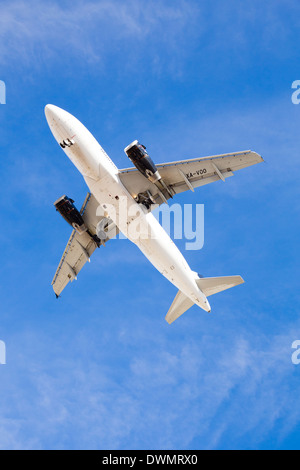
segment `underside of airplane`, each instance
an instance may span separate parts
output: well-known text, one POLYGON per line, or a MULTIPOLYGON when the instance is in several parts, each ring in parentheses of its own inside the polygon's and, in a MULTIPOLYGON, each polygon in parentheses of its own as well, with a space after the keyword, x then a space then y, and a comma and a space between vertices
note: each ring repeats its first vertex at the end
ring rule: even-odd
POLYGON ((56 209, 72 228, 72 232, 52 282, 55 294, 58 298, 68 283, 74 281, 83 267, 88 262, 96 249, 104 246, 121 231, 137 245, 153 265, 171 282, 179 289, 165 320, 171 323, 191 307, 196 304, 207 312, 211 310, 207 297, 244 282, 241 276, 232 276, 209 278, 203 278, 191 270, 183 256, 152 214, 153 209, 173 199, 176 195, 186 191, 192 191, 201 186, 220 181, 224 182, 237 171, 264 161, 260 155, 250 150, 233 153, 165 163, 155 164, 148 154, 145 146, 134 140, 124 151, 135 167, 119 170, 91 134, 78 120, 68 113, 52 105, 48 105, 45 111, 49 125, 58 143, 83 176, 88 186, 89 190, 80 210, 76 208, 72 199, 65 195, 55 202, 56 209), (128 234, 128 226, 134 221, 128 220, 122 224, 116 216, 121 198, 126 198, 130 207, 138 207, 143 221, 156 235, 155 239, 132 239, 128 234), (99 226, 103 227, 99 236, 99 226), (102 212, 98 210, 102 206, 102 212))

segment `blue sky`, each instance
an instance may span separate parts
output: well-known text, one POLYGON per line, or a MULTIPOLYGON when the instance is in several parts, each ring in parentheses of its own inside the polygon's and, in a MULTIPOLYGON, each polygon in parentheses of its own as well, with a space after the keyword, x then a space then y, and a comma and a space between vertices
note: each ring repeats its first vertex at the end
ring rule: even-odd
MULTIPOLYGON (((7 105, 0 105, 0 126, 2 190, 0 243, 2 247, 0 337, 7 345, 7 365, 0 367, 0 449, 290 449, 299 449, 300 410, 298 405, 300 368, 291 363, 291 344, 300 338, 299 301, 299 190, 300 106, 292 105, 292 82, 299 79, 299 2, 290 0, 266 2, 256 0, 207 2, 190 0, 66 1, 2 0, 0 15, 0 79, 7 83, 7 105), (52 203, 64 193, 81 205, 87 191, 84 181, 55 142, 44 117, 44 106, 49 102, 70 111, 86 125, 120 168, 130 166, 123 150, 134 138, 144 142, 156 163, 250 149, 262 154, 266 163, 244 170, 227 180, 178 196, 176 202, 205 204, 205 244, 203 250, 184 252, 191 268, 207 276, 242 274, 246 284, 211 298, 212 316, 194 307, 170 327, 163 319, 177 291, 152 267, 135 246, 126 240, 113 241, 97 252, 76 283, 69 286, 57 302, 50 284, 71 230, 56 213, 52 203)), ((184 242, 176 242, 183 251, 184 242)))

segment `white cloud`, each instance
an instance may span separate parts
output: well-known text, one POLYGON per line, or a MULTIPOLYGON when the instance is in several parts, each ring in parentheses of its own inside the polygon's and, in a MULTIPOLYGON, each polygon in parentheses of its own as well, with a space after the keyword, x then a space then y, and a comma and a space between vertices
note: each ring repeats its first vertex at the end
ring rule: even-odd
POLYGON ((0 30, 0 60, 3 64, 14 63, 16 59, 22 63, 33 67, 41 65, 45 66, 48 61, 58 60, 66 64, 71 60, 76 59, 102 63, 103 57, 119 50, 124 39, 131 39, 127 60, 129 66, 139 44, 151 39, 163 41, 176 40, 176 36, 192 19, 196 10, 187 2, 182 0, 173 6, 167 6, 162 2, 141 2, 133 0, 127 2, 117 1, 111 2, 106 0, 81 2, 80 1, 70 2, 65 6, 57 2, 43 3, 33 0, 25 2, 19 0, 15 0, 1 5, 0 30))
POLYGON ((93 334, 91 323, 72 337, 72 330, 61 334, 52 344, 48 334, 22 332, 19 345, 23 348, 22 357, 10 357, 9 386, 2 386, 0 409, 2 428, 0 448, 82 448, 123 449, 141 447, 163 449, 207 448, 222 447, 224 441, 227 447, 239 447, 246 437, 251 448, 258 446, 272 431, 279 443, 295 426, 299 417, 297 410, 298 392, 292 379, 295 368, 291 363, 291 345, 298 325, 288 326, 280 336, 263 337, 253 330, 236 332, 224 331, 215 323, 211 332, 201 335, 204 321, 197 326, 198 342, 189 339, 192 318, 188 323, 182 322, 178 328, 156 330, 153 323, 146 320, 130 326, 120 318, 120 326, 101 333, 101 323, 94 318, 93 334), (283 420, 285 429, 278 429, 277 420, 283 420), (13 372, 17 361, 19 372, 13 372), (114 351, 119 352, 114 359, 114 351))

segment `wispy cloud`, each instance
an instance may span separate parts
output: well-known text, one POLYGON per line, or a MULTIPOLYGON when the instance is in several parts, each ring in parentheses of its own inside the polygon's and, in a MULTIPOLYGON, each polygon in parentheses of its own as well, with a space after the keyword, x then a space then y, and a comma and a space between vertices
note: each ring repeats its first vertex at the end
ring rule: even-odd
POLYGON ((52 341, 42 333, 39 338, 28 333, 14 339, 23 349, 23 358, 11 357, 9 388, 2 386, 1 415, 7 418, 1 423, 7 434, 0 433, 0 448, 96 448, 109 449, 140 448, 176 449, 189 448, 240 447, 243 439, 247 435, 249 448, 254 448, 264 441, 271 430, 277 430, 278 445, 299 419, 297 390, 293 376, 294 367, 291 363, 291 343, 294 338, 294 329, 288 326, 279 336, 262 337, 258 340, 254 333, 240 332, 234 335, 225 330, 220 340, 221 331, 216 325, 209 334, 201 335, 198 327, 199 340, 186 341, 190 325, 173 330, 170 335, 162 329, 158 333, 149 322, 129 326, 121 320, 120 325, 105 334, 96 332, 101 325, 93 318, 95 333, 91 335, 90 326, 79 332, 60 333, 55 340, 50 330, 52 341), (114 350, 123 350, 123 357, 118 357, 108 366, 105 356, 112 355, 114 350), (23 369, 21 377, 15 374, 12 359, 23 369), (284 429, 278 429, 279 420, 284 420, 284 429), (10 386, 14 388, 14 396, 10 397, 10 386), (27 391, 25 396, 22 391, 24 386, 27 391))
POLYGON ((228 51, 233 58, 238 58, 240 64, 246 65, 249 56, 245 52, 251 43, 253 30, 260 29, 259 44, 264 45, 263 50, 273 55, 280 54, 297 26, 296 21, 299 11, 299 5, 292 1, 285 3, 285 8, 289 15, 293 28, 282 22, 280 1, 272 3, 271 7, 263 5, 258 1, 251 2, 247 7, 229 2, 216 1, 213 10, 204 2, 181 0, 175 2, 130 0, 126 2, 102 0, 74 1, 42 3, 35 0, 2 1, 0 23, 0 63, 33 67, 45 67, 51 64, 70 66, 75 59, 103 66, 105 61, 113 56, 119 57, 123 66, 131 70, 132 65, 146 54, 151 63, 152 71, 160 74, 164 72, 166 65, 174 75, 182 76, 184 72, 183 62, 193 55, 193 60, 202 61, 203 54, 213 55, 217 53, 219 57, 215 64, 215 72, 219 70, 218 63, 223 63, 226 58, 220 51, 228 51), (164 45, 164 54, 160 53, 164 45))
POLYGON ((1 338, 7 343, 7 365, 0 369, 1 380, 0 421, 0 448, 206 448, 257 447, 271 435, 278 446, 299 422, 297 369, 291 363, 291 344, 296 338, 300 327, 295 306, 298 294, 296 268, 297 259, 296 216, 298 190, 298 107, 291 105, 289 76, 278 94, 267 93, 274 72, 259 80, 251 75, 246 84, 242 81, 260 61, 259 75, 266 70, 265 59, 280 59, 284 48, 289 56, 295 43, 292 37, 300 7, 293 1, 284 2, 284 11, 291 21, 281 22, 280 2, 274 1, 272 9, 256 0, 238 5, 234 2, 162 1, 128 1, 46 2, 13 0, 1 2, 0 31, 0 65, 10 76, 7 105, 1 109, 2 173, 2 230, 3 260, 1 338), (95 137, 113 143, 108 151, 119 166, 129 165, 120 151, 134 134, 143 136, 156 162, 235 151, 250 148, 262 154, 268 163, 239 173, 230 180, 179 197, 178 202, 208 202, 208 213, 223 216, 206 225, 211 238, 201 253, 185 253, 193 268, 216 274, 231 274, 231 267, 248 270, 249 285, 212 301, 216 315, 208 316, 195 307, 170 328, 163 318, 176 292, 129 242, 111 242, 101 249, 60 301, 53 303, 50 280, 69 235, 69 228, 57 217, 51 203, 64 192, 75 198, 78 207, 86 194, 84 183, 56 145, 44 120, 43 107, 48 96, 94 126, 95 137), (31 85, 24 94, 22 69, 26 69, 31 85), (88 83, 89 93, 78 94, 88 83))
POLYGON ((76 57, 80 59, 84 58, 89 62, 97 62, 101 63, 104 57, 111 54, 114 47, 118 50, 122 44, 118 43, 123 39, 131 40, 127 59, 129 64, 140 45, 145 45, 146 41, 153 39, 159 34, 161 41, 170 40, 170 34, 176 42, 175 27, 178 34, 191 21, 195 12, 195 7, 184 0, 173 6, 168 6, 162 2, 140 2, 133 0, 126 2, 118 1, 110 2, 106 0, 82 2, 78 1, 61 3, 55 2, 41 4, 40 2, 33 0, 26 2, 19 0, 11 2, 3 2, 1 6, 0 31, 1 46, 0 51, 0 62, 7 64, 16 60, 31 66, 47 65, 47 61, 57 61, 59 55, 61 62, 67 63, 76 57))

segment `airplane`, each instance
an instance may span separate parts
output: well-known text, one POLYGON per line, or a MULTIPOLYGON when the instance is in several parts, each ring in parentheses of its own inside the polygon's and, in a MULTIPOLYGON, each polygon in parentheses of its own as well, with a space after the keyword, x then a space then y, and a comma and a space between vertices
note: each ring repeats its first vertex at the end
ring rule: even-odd
POLYGON ((122 233, 137 246, 157 270, 177 288, 178 292, 165 318, 168 323, 172 323, 195 304, 208 313, 212 311, 207 297, 243 283, 244 279, 240 275, 217 277, 202 277, 191 269, 181 252, 154 216, 152 212, 154 208, 166 203, 177 194, 217 181, 224 181, 236 171, 264 161, 260 155, 250 150, 227 154, 159 164, 156 165, 148 154, 145 147, 136 140, 125 148, 125 153, 133 164, 134 168, 118 169, 111 159, 93 136, 83 124, 68 112, 56 106, 48 104, 45 108, 46 119, 55 139, 71 161, 82 175, 89 189, 88 193, 80 211, 76 209, 73 200, 65 195, 58 199, 54 204, 57 210, 71 226, 73 230, 52 282, 57 299, 68 283, 76 280, 79 272, 97 248, 103 246, 118 233, 122 233), (137 223, 137 218, 150 235, 145 237, 140 234, 133 236, 134 230, 129 230, 137 223), (121 208, 120 200, 126 202, 128 211, 125 218, 121 208), (103 229, 100 237, 97 229, 99 222, 103 229), (98 207, 102 208, 100 216, 98 207))

